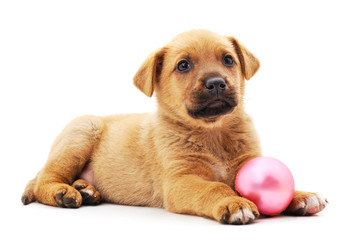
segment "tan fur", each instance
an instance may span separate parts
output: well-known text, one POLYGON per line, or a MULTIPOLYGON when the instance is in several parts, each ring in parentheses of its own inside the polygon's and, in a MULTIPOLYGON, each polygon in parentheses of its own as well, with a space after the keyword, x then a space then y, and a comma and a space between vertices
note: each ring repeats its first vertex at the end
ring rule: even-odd
POLYGON ((158 103, 158 112, 147 114, 132 114, 103 117, 87 116, 80 117, 71 122, 58 137, 52 147, 48 161, 36 178, 29 183, 22 198, 25 204, 35 200, 45 204, 64 207, 78 207, 85 202, 82 198, 76 183, 71 186, 85 168, 89 167, 94 175, 90 187, 95 194, 97 189, 105 201, 121 204, 162 207, 172 212, 190 214, 209 217, 225 223, 249 223, 259 214, 256 206, 251 202, 238 196, 234 189, 235 177, 241 166, 250 159, 261 155, 260 145, 250 117, 244 112, 243 99, 245 88, 245 79, 250 79, 258 70, 259 62, 255 56, 233 37, 227 37, 203 30, 194 30, 179 35, 163 47, 150 55, 142 65, 134 77, 134 84, 150 98, 155 91, 158 103), (195 119, 188 114, 187 110, 196 106, 196 94, 203 92, 203 78, 218 75, 226 79, 228 87, 234 91, 233 97, 238 104, 232 112, 212 118, 195 119), (195 65, 189 73, 180 73, 175 70, 177 62, 190 56, 195 65), (232 55, 236 64, 231 69, 223 65, 221 59, 224 53, 232 55), (235 216, 242 216, 235 220, 235 216))

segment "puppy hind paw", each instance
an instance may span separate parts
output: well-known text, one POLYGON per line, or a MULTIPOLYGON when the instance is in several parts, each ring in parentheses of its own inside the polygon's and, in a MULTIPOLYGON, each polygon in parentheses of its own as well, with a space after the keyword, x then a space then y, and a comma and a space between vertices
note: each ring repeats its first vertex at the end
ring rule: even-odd
POLYGON ((77 190, 78 190, 81 195, 83 199, 83 205, 96 205, 100 203, 101 201, 100 193, 95 189, 93 185, 86 181, 81 179, 79 179, 75 181, 72 186, 77 190))
POLYGON ((69 188, 61 190, 55 195, 54 199, 58 206, 64 208, 77 208, 81 206, 82 202, 82 198, 79 193, 79 192, 74 189, 70 187, 69 188))

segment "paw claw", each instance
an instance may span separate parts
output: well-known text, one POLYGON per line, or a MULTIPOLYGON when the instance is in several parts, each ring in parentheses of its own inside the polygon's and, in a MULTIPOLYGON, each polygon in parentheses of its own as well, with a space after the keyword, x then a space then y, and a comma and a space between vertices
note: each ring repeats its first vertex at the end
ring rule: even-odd
POLYGON ((304 209, 302 208, 300 208, 294 212, 296 213, 294 214, 299 215, 303 215, 304 213, 304 209))
POLYGON ((56 195, 56 196, 58 200, 62 200, 63 196, 65 195, 66 191, 65 190, 61 192, 56 195))
POLYGON ((253 211, 253 213, 255 217, 256 220, 259 216, 259 214, 255 211, 253 211))
POLYGON ((220 220, 220 222, 224 224, 228 224, 228 220, 229 216, 228 214, 223 214, 220 220))
POLYGON ((242 221, 241 220, 237 220, 231 223, 233 225, 243 225, 242 221))
POLYGON ((74 186, 77 191, 78 189, 78 191, 82 189, 86 188, 86 186, 82 184, 78 184, 74 186))
POLYGON ((63 202, 64 204, 68 204, 72 202, 73 200, 73 198, 69 197, 65 197, 64 199, 63 197, 63 202))

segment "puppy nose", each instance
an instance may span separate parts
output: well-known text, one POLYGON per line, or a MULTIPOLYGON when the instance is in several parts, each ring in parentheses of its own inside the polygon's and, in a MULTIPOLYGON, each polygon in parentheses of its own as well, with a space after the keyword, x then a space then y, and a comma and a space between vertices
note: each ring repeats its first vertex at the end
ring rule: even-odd
POLYGON ((205 88, 209 91, 221 90, 225 90, 227 85, 224 79, 220 77, 214 77, 207 79, 204 84, 205 88))

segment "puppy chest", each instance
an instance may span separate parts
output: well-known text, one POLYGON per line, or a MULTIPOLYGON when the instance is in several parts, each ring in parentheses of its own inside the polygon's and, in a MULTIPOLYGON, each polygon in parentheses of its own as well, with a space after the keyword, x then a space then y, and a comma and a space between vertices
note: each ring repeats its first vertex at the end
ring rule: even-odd
POLYGON ((211 164, 212 173, 213 171, 215 178, 214 180, 220 182, 222 182, 230 186, 230 187, 234 187, 235 172, 229 165, 229 164, 221 162, 217 162, 213 164, 211 164))
POLYGON ((212 171, 214 172, 215 176, 215 180, 218 181, 222 182, 223 180, 227 178, 228 174, 228 170, 226 166, 225 165, 216 163, 217 164, 211 164, 212 171))

